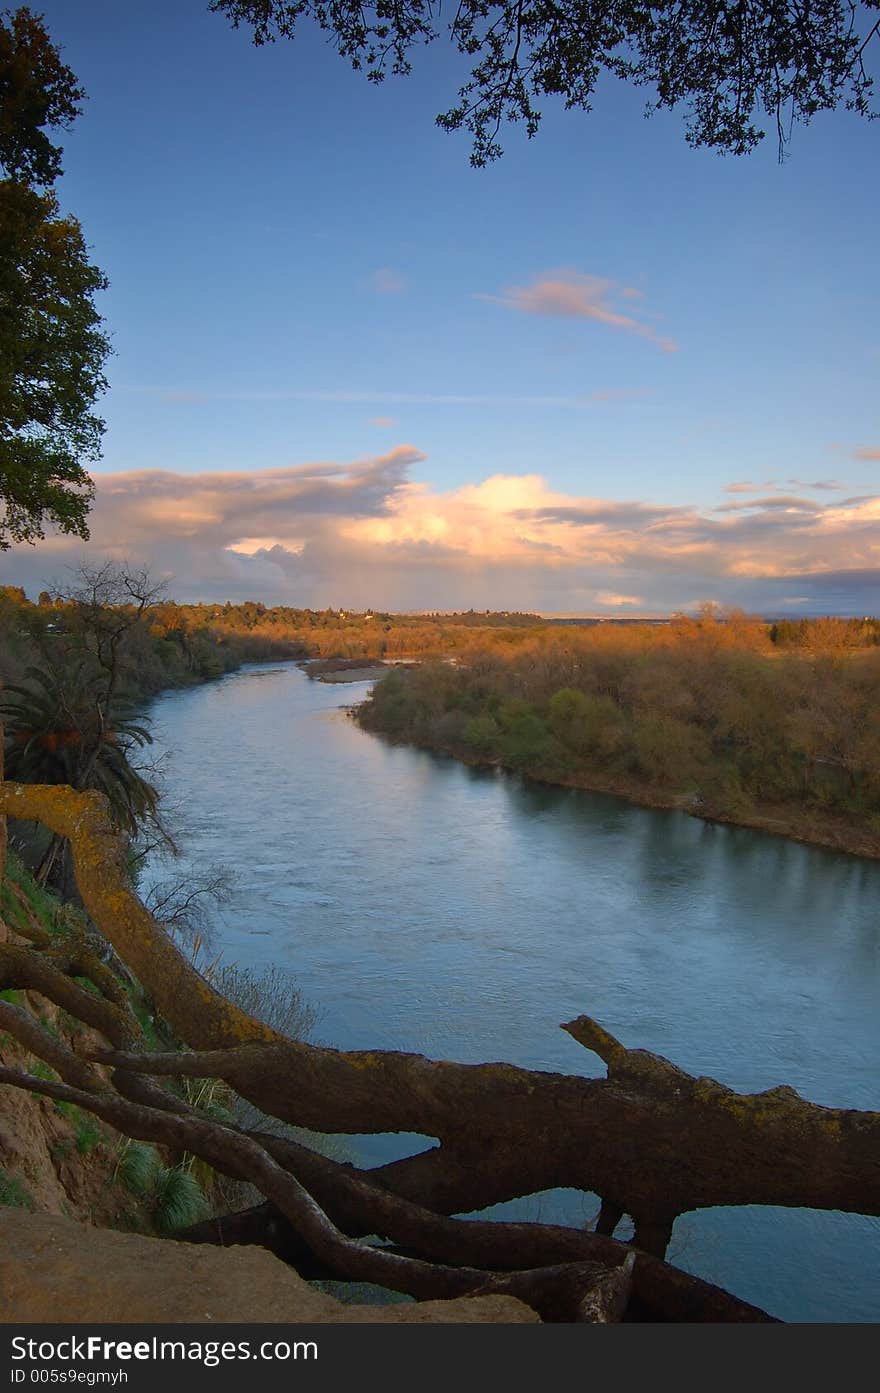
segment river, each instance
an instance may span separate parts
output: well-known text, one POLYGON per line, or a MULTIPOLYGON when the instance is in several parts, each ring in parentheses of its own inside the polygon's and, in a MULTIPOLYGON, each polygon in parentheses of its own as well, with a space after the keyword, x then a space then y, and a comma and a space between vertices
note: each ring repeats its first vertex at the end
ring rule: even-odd
MULTIPOLYGON (((387 744, 357 728, 344 709, 365 696, 367 684, 329 685, 309 681, 296 664, 248 668, 212 684, 162 695, 150 706, 157 751, 168 753, 167 794, 179 804, 185 869, 223 863, 237 878, 231 901, 217 912, 215 942, 227 962, 289 970, 320 1014, 316 1038, 337 1048, 400 1048, 464 1062, 503 1060, 534 1068, 599 1076, 604 1066, 557 1027, 579 1013, 593 1015, 625 1044, 661 1053, 683 1068, 749 1092, 787 1082, 812 1102, 843 1107, 880 1109, 880 865, 744 829, 711 825, 679 813, 640 808, 609 796, 535 786, 496 771, 475 770, 430 753, 387 744)), ((880 1321, 880 1219, 838 1213, 747 1207, 689 1213, 677 1221, 669 1259, 790 1321, 880 1321)), ((557 1191, 496 1208, 495 1214, 586 1224, 596 1213, 596 1199, 573 1191, 557 1191)), ((402 1138, 358 1139, 351 1154, 370 1165, 414 1149, 402 1138)))

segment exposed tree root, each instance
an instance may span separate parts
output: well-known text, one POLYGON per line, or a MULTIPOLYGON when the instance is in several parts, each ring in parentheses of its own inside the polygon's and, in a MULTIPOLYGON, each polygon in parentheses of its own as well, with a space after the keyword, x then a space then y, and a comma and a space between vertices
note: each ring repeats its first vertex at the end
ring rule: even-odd
POLYGON ((253 1140, 232 1129, 197 1116, 194 1111, 162 1112, 107 1094, 98 1094, 0 1066, 0 1082, 74 1104, 93 1113, 127 1135, 195 1153, 219 1170, 259 1186, 328 1268, 353 1280, 371 1282, 404 1292, 422 1300, 491 1293, 515 1295, 534 1307, 545 1321, 607 1321, 620 1319, 631 1289, 633 1263, 628 1256, 616 1272, 607 1266, 590 1260, 508 1273, 429 1262, 357 1241, 340 1232, 305 1188, 253 1140))
POLYGON ((768 1319, 764 1314, 660 1262, 677 1215, 709 1205, 774 1204, 880 1213, 880 1114, 818 1107, 784 1087, 744 1096, 708 1078, 694 1078, 658 1056, 625 1047, 591 1018, 582 1015, 562 1028, 607 1063, 607 1079, 545 1073, 499 1063, 464 1065, 396 1052, 330 1050, 282 1037, 226 1000, 181 955, 134 894, 127 880, 121 843, 99 795, 62 788, 0 783, 0 814, 39 820, 70 841, 80 894, 95 922, 190 1050, 146 1054, 131 1015, 99 972, 104 997, 94 997, 69 980, 86 963, 87 944, 0 948, 0 983, 39 990, 99 1030, 112 1046, 93 1059, 112 1068, 113 1095, 67 1061, 53 1065, 68 1083, 55 1085, 0 1070, 0 1082, 73 1098, 125 1133, 192 1151, 226 1174, 253 1181, 274 1208, 226 1219, 214 1233, 224 1242, 245 1231, 270 1246, 295 1248, 300 1240, 328 1269, 423 1296, 456 1295, 479 1288, 517 1292, 552 1319, 608 1319, 620 1311, 632 1282, 635 1302, 667 1319, 768 1319), (323 1132, 416 1132, 440 1144, 368 1173, 337 1166, 290 1142, 210 1123, 150 1080, 158 1076, 218 1077, 269 1115, 323 1132), (539 1225, 502 1225, 447 1217, 562 1185, 596 1193, 602 1201, 596 1234, 539 1225), (610 1236, 624 1213, 635 1220, 636 1263, 623 1268, 627 1249, 610 1236), (371 1233, 390 1239, 395 1249, 378 1249, 351 1236, 371 1233))

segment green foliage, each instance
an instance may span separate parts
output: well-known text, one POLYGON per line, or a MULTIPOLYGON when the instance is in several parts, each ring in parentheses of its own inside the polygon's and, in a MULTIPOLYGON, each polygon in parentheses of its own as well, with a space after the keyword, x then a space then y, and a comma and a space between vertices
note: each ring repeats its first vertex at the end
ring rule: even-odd
POLYGON ((126 1138, 121 1145, 115 1171, 115 1178, 131 1193, 139 1198, 145 1198, 153 1192, 158 1173, 161 1168, 161 1159, 156 1148, 150 1144, 126 1138))
POLYGON ((170 1233, 198 1222, 210 1215, 211 1206, 199 1182, 184 1163, 173 1167, 160 1167, 155 1176, 152 1198, 154 1223, 160 1233, 170 1233))
POLYGON ((576 756, 582 758, 611 756, 619 749, 624 739, 622 712, 611 698, 565 687, 553 695, 548 705, 548 719, 550 727, 564 746, 576 756))
MULTIPOLYGON (((84 1111, 77 1105, 64 1100, 55 1100, 54 1105, 55 1112, 71 1124, 77 1153, 82 1156, 89 1154, 103 1140, 103 1133, 99 1125, 89 1113, 84 1111)), ((37 1070, 32 1071, 37 1075, 37 1070)))
POLYGON ((72 920, 81 920, 81 913, 72 906, 62 905, 54 894, 35 882, 15 853, 8 851, 5 874, 0 890, 0 914, 12 928, 27 928, 31 917, 47 932, 53 934, 64 934, 72 920))
POLYGON ((92 1117, 85 1113, 80 1112, 74 1119, 74 1134, 77 1153, 81 1156, 85 1156, 95 1149, 102 1141, 102 1132, 99 1126, 92 1117))
MULTIPOLYGON (((499 713, 499 721, 504 731, 500 748, 503 761, 514 769, 541 771, 556 765, 557 761, 558 747, 545 722, 535 710, 525 709, 511 712, 512 702, 502 707, 499 713)), ((526 704, 517 702, 518 707, 526 704)))
POLYGON ((634 767, 644 777, 657 785, 697 786, 703 766, 709 759, 708 741, 699 729, 667 715, 640 715, 635 721, 632 733, 632 747, 634 767))
MULTIPOLYGON (((35 1077, 42 1080, 54 1082, 58 1080, 58 1076, 55 1070, 53 1069, 41 1059, 36 1059, 30 1067, 29 1072, 35 1077)), ((32 1096, 37 1097, 42 1097, 43 1095, 34 1093, 32 1096)))
POLYGON ((10 1176, 4 1169, 0 1167, 0 1206, 4 1206, 32 1211, 37 1207, 30 1193, 20 1180, 10 1176))
POLYGON ((403 675, 399 670, 395 670, 382 680, 374 690, 377 720, 381 725, 383 732, 392 738, 405 735, 408 729, 411 707, 403 675))
POLYGON ((95 488, 82 462, 98 459, 104 424, 90 409, 107 384, 102 371, 110 349, 93 296, 107 285, 103 274, 90 263, 80 225, 73 218, 61 216, 54 194, 40 194, 11 180, 0 182, 0 415, 0 496, 6 512, 0 519, 0 550, 13 543, 43 538, 46 520, 68 533, 88 538, 86 519, 95 488))
POLYGON ((493 715, 486 713, 481 713, 470 718, 465 725, 463 733, 463 740, 466 745, 480 755, 488 756, 495 754, 499 746, 500 728, 493 715))
POLYGON ((61 171, 60 152, 43 129, 70 126, 84 94, 54 48, 41 20, 24 7, 0 20, 0 165, 8 176, 0 182, 0 536, 0 548, 43 537, 47 521, 66 533, 88 538, 87 514, 95 488, 83 462, 98 459, 104 423, 91 409, 106 385, 103 368, 111 348, 93 299, 108 284, 102 272, 90 262, 81 228, 74 217, 62 215, 51 185, 61 171))
POLYGON ((135 994, 130 994, 130 1003, 132 1010, 142 1029, 146 1047, 151 1051, 164 1049, 167 1045, 168 1041, 163 1034, 150 1006, 146 1001, 135 994))
POLYGON ((153 739, 145 726, 131 719, 127 704, 119 700, 102 701, 101 681, 83 662, 60 671, 31 667, 25 671, 26 684, 10 684, 0 692, 0 717, 5 723, 7 777, 33 783, 68 784, 74 788, 94 788, 106 795, 119 825, 132 834, 157 809, 158 793, 136 770, 130 759, 133 752, 153 739))
POLYGON ((91 995, 101 998, 102 994, 100 990, 94 982, 88 977, 76 975, 71 979, 91 995))
POLYGON ((115 1179, 138 1199, 148 1203, 155 1227, 161 1233, 169 1233, 197 1222, 209 1215, 211 1206, 188 1161, 172 1166, 163 1165, 159 1151, 154 1145, 126 1138, 120 1145, 115 1172, 115 1179))

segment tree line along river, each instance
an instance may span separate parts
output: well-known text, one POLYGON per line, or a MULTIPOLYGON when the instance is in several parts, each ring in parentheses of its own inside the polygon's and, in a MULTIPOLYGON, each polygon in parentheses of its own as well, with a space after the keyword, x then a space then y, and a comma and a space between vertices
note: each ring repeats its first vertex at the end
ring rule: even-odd
MULTIPOLYGON (((593 1015, 626 1045, 656 1051, 685 1069, 749 1092, 787 1082, 812 1102, 841 1107, 880 1109, 880 864, 582 791, 547 788, 405 747, 393 747, 357 728, 345 711, 367 688, 314 683, 293 663, 245 669, 213 684, 162 695, 151 706, 157 748, 168 751, 167 798, 179 807, 185 869, 222 863, 236 875, 231 901, 217 912, 214 946, 231 963, 288 970, 321 1016, 315 1037, 337 1048, 396 1048, 466 1062, 505 1060, 530 1068, 599 1075, 604 1066, 557 1027, 579 1013, 593 1015)), ((880 1219, 839 1213, 748 1207, 699 1211, 677 1220, 669 1259, 788 1320, 880 1321, 880 1219)), ((504 1215, 583 1224, 595 1216, 596 1199, 573 1191, 555 1191, 495 1208, 504 1215)), ((367 1165, 412 1152, 416 1138, 372 1137, 353 1139, 346 1154, 367 1165)), ((145 882, 163 871, 152 863, 145 882)))

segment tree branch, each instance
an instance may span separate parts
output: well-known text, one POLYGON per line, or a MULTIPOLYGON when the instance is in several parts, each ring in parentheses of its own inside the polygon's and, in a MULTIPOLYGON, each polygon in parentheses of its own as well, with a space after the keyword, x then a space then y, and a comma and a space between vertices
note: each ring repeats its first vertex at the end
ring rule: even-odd
POLYGON ((633 1263, 625 1261, 615 1279, 605 1266, 592 1262, 570 1263, 511 1273, 500 1273, 465 1267, 450 1267, 405 1256, 355 1241, 340 1232, 305 1188, 258 1144, 229 1128, 191 1114, 161 1112, 108 1095, 100 1095, 0 1066, 0 1082, 76 1105, 95 1114, 124 1134, 193 1152, 224 1173, 251 1181, 275 1204, 318 1257, 339 1274, 350 1279, 377 1283, 422 1299, 494 1293, 515 1295, 532 1305, 545 1320, 619 1320, 631 1285, 633 1263))

